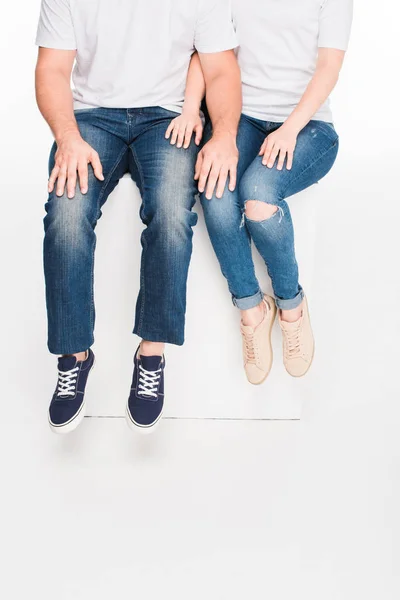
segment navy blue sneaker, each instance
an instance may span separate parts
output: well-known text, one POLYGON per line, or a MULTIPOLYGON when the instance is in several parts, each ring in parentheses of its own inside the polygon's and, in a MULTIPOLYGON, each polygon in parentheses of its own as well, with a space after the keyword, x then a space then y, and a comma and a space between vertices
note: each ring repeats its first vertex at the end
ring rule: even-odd
POLYGON ((89 374, 94 365, 94 354, 90 349, 86 361, 77 361, 74 356, 65 356, 58 359, 58 382, 49 409, 49 424, 53 432, 58 433, 68 433, 72 431, 80 424, 84 417, 85 409, 85 390, 89 374))
POLYGON ((150 433, 160 421, 162 415, 164 402, 164 377, 165 361, 164 357, 156 356, 149 357, 145 356, 139 357, 139 346, 134 359, 134 369, 132 385, 126 411, 127 424, 133 429, 145 433, 150 433))

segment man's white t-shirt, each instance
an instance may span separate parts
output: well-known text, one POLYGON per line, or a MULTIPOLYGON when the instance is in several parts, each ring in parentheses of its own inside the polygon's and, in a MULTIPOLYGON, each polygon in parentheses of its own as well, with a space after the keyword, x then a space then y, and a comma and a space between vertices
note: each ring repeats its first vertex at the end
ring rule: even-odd
POLYGON ((215 53, 235 48, 237 43, 231 17, 230 0, 43 0, 36 41, 37 45, 42 47, 77 51, 76 62, 73 73, 74 105, 76 109, 92 107, 131 108, 158 106, 180 112, 184 98, 188 68, 191 56, 195 50, 201 53, 215 53))
MULTIPOLYGON (((233 0, 233 16, 239 44, 238 59, 242 71, 244 114, 265 121, 284 122, 298 104, 315 72, 318 53, 318 48, 329 48, 347 50, 350 34, 353 10, 353 0, 233 0)), ((331 122, 332 116, 328 100, 314 116, 315 119, 331 122)))

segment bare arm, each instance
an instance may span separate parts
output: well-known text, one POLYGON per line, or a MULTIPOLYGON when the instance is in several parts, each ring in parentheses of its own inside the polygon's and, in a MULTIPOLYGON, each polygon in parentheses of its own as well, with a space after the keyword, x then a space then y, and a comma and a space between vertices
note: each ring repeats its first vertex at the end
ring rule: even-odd
POLYGON ((200 116, 200 109, 201 103, 205 95, 205 82, 198 53, 196 51, 192 57, 188 73, 185 96, 184 102, 181 115, 172 120, 166 132, 166 139, 170 139, 172 145, 177 144, 178 148, 184 147, 186 150, 189 146, 192 138, 193 132, 195 132, 195 142, 197 146, 201 142, 203 131, 203 122, 200 116))
POLYGON ((72 94, 70 84, 70 79, 75 57, 75 51, 40 48, 38 58, 35 75, 37 105, 51 129, 57 143, 56 164, 50 176, 48 190, 52 192, 57 181, 56 195, 62 196, 67 185, 68 198, 72 198, 75 194, 78 172, 81 192, 86 194, 88 187, 88 163, 92 164, 96 177, 103 179, 101 164, 97 153, 82 138, 74 115, 72 94))
POLYGON ((206 92, 205 81, 198 52, 195 52, 192 57, 188 74, 184 105, 183 106, 183 111, 199 112, 201 104, 206 92))
POLYGON ((222 197, 228 177, 230 178, 229 189, 233 192, 236 186, 236 178, 238 158, 238 152, 236 144, 237 131, 242 109, 242 99, 240 70, 233 50, 224 52, 211 54, 200 54, 200 58, 205 80, 207 104, 213 127, 213 137, 204 147, 199 154, 195 177, 199 182, 199 191, 203 193, 206 188, 206 199, 212 199, 216 187, 216 198, 222 197))
POLYGON ((279 155, 278 170, 283 169, 285 159, 287 156, 287 169, 292 169, 293 157, 298 135, 328 98, 335 87, 337 83, 345 55, 345 51, 327 48, 321 48, 319 54, 315 73, 298 105, 282 126, 275 132, 267 137, 260 150, 260 156, 264 154, 263 164, 272 169, 276 159, 279 155))

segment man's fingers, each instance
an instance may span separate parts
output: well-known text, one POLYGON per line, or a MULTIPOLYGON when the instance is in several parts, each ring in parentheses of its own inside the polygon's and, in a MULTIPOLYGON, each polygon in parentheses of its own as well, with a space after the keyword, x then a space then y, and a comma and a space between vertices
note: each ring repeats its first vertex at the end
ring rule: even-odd
POLYGON ((198 188, 200 193, 203 193, 205 189, 207 181, 212 165, 212 163, 210 159, 204 158, 203 161, 199 177, 199 183, 198 188))
POLYGON ((222 167, 219 174, 217 187, 216 192, 216 196, 219 200, 223 196, 225 189, 226 183, 228 178, 229 170, 228 168, 222 167))
POLYGON ((177 143, 177 148, 182 148, 184 142, 186 129, 190 127, 189 126, 187 127, 183 127, 179 129, 177 143))
POLYGON ((230 174, 229 189, 232 193, 236 188, 237 182, 237 163, 233 165, 232 165, 229 171, 230 174))
POLYGON ((100 181, 104 181, 104 178, 102 166, 99 156, 97 152, 93 152, 90 157, 90 162, 92 165, 96 178, 100 180, 100 181))
POLYGON ((201 150, 198 155, 195 167, 195 174, 194 178, 197 182, 199 180, 202 167, 203 163, 203 153, 201 150))
POLYGON ((165 136, 166 139, 169 139, 174 128, 175 124, 173 119, 167 129, 165 136))
POLYGON ((69 199, 71 199, 75 196, 77 176, 77 163, 78 162, 74 161, 69 163, 67 171, 67 195, 69 199))
POLYGON ((60 168, 59 174, 57 180, 56 192, 57 196, 61 197, 64 193, 67 174, 67 168, 66 164, 63 164, 60 168))
POLYGON ((57 165, 55 165, 50 175, 48 183, 48 191, 49 193, 53 192, 55 183, 58 177, 60 171, 60 167, 57 165))
MULTIPOLYGON (((221 166, 217 164, 213 164, 208 176, 207 186, 206 193, 206 198, 210 201, 213 197, 215 188, 220 175, 221 167, 221 166)), ((225 186, 226 179, 226 175, 224 185, 225 186)))
POLYGON ((285 159, 287 154, 287 150, 285 149, 281 149, 279 155, 279 159, 277 167, 277 170, 281 171, 282 170, 283 170, 285 159))
POLYGON ((291 170, 293 165, 293 161, 294 155, 293 150, 292 152, 288 152, 288 156, 286 166, 287 170, 291 170))
POLYGON ((85 162, 81 161, 78 165, 78 169, 79 181, 80 189, 82 194, 86 194, 88 190, 88 166, 87 162, 85 162))
POLYGON ((203 126, 204 125, 200 124, 195 127, 195 131, 196 135, 195 140, 196 145, 199 146, 201 142, 203 134, 203 126))

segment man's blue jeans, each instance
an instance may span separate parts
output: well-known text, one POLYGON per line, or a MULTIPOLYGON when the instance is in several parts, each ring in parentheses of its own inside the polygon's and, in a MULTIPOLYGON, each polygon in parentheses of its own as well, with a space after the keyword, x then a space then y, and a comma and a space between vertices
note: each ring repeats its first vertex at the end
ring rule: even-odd
MULTIPOLYGON (((70 354, 87 350, 93 343, 95 316, 93 291, 94 255, 96 242, 95 229, 103 205, 124 174, 129 172, 140 189, 142 200, 140 216, 146 226, 141 239, 143 249, 141 265, 140 291, 137 303, 134 332, 144 340, 182 345, 184 341, 187 278, 192 249, 193 226, 197 223, 197 215, 192 212, 196 195, 194 169, 198 150, 194 143, 186 150, 171 146, 165 135, 168 124, 177 114, 158 107, 138 109, 107 109, 99 108, 76 111, 77 122, 82 136, 98 153, 102 163, 105 181, 98 181, 90 167, 88 193, 84 196, 78 187, 74 199, 68 199, 66 193, 61 198, 51 193, 46 205, 44 255, 48 320, 48 344, 50 352, 56 354, 70 354)), ((54 166, 55 145, 50 156, 50 172, 54 166)))
MULTIPOLYGON (((258 154, 266 136, 280 127, 281 123, 273 123, 242 116, 239 127, 238 140, 239 157, 238 174, 239 183, 234 193, 226 189, 221 200, 215 197, 209 202, 202 193, 201 199, 209 234, 223 273, 227 280, 234 304, 242 310, 253 308, 261 302, 263 295, 256 277, 251 250, 251 239, 265 262, 271 279, 278 308, 290 311, 300 305, 304 294, 299 282, 299 273, 295 254, 294 233, 290 211, 285 199, 315 184, 329 172, 335 161, 338 151, 338 136, 332 124, 313 120, 299 133, 292 170, 277 171, 276 164, 272 170, 262 164, 262 158, 258 154), (251 200, 260 201, 277 207, 277 212, 269 219, 261 221, 251 220, 244 215, 246 202, 251 200)), ((211 136, 211 127, 207 128, 206 139, 211 136)))

